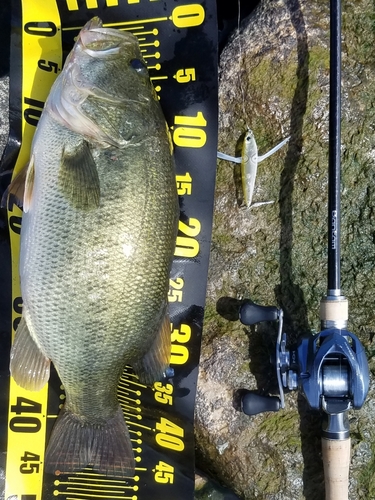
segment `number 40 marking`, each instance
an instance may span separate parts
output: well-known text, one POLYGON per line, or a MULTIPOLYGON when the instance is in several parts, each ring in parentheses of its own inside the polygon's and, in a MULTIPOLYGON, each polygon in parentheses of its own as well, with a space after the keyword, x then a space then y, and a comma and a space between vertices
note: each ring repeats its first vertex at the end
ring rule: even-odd
POLYGON ((182 451, 185 447, 182 439, 180 439, 184 437, 184 432, 183 428, 163 417, 159 420, 161 421, 156 424, 156 430, 159 431, 155 436, 158 445, 172 450, 178 451, 182 451))

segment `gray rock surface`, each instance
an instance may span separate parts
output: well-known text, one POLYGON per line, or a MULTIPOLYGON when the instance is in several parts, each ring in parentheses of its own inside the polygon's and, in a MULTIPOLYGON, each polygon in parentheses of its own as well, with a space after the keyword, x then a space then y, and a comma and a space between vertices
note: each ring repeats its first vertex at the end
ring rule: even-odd
POLYGON ((0 80, 0 134, 0 159, 5 146, 7 141, 9 128, 9 77, 2 77, 0 80))
POLYGON ((218 484, 217 482, 206 476, 200 472, 196 470, 195 479, 195 487, 194 500, 240 500, 237 496, 227 489, 218 484))
MULTIPOLYGON (((219 106, 220 110, 219 151, 234 155, 247 126, 253 129, 261 155, 288 135, 292 136, 289 145, 259 165, 254 201, 275 200, 274 204, 247 210, 241 209, 238 169, 228 162, 219 161, 218 166, 212 248, 196 410, 196 436, 198 463, 203 470, 208 470, 246 499, 289 500, 321 500, 324 496, 323 472, 320 445, 321 418, 319 414, 311 412, 303 397, 296 393, 287 394, 285 410, 251 417, 239 412, 238 389, 262 389, 275 394, 276 378, 269 359, 274 350, 276 330, 270 323, 245 329, 229 310, 232 304, 228 297, 236 299, 249 298, 258 303, 283 307, 285 315, 284 329, 293 343, 301 334, 320 330, 319 303, 326 291, 327 241, 328 96, 329 74, 329 1, 263 0, 222 53, 220 64, 219 106)), ((349 300, 349 329, 358 335, 368 355, 371 372, 375 369, 373 340, 375 328, 374 299, 375 247, 374 214, 375 110, 372 100, 375 94, 373 4, 369 0, 343 1, 342 167, 342 290, 349 300)), ((374 385, 372 380, 368 398, 361 411, 350 413, 352 444, 349 499, 375 499, 375 428, 373 423, 374 385)))

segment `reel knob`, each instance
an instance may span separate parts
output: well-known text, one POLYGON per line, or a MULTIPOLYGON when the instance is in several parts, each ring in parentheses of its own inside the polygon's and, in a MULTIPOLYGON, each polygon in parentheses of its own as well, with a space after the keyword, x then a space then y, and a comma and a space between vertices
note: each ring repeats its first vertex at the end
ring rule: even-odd
POLYGON ((273 306, 263 306, 256 304, 250 300, 247 299, 242 301, 239 313, 239 318, 242 324, 247 325, 253 325, 260 322, 267 321, 275 321, 279 319, 279 309, 273 306))
POLYGON ((243 395, 241 399, 241 408, 244 413, 248 415, 254 415, 268 411, 275 412, 279 410, 281 406, 281 400, 276 396, 262 396, 254 392, 250 391, 246 391, 243 395))

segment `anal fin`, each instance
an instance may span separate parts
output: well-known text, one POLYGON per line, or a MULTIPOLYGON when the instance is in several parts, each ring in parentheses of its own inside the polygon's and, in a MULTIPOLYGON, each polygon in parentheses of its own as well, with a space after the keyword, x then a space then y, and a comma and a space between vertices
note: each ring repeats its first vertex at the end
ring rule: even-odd
POLYGON ((170 319, 168 314, 165 315, 158 333, 155 338, 150 348, 143 358, 135 363, 133 363, 133 367, 141 382, 147 385, 151 385, 156 381, 161 380, 164 376, 169 366, 171 355, 171 332, 170 319))
POLYGON ((26 322, 23 316, 17 329, 14 342, 11 350, 10 359, 10 371, 16 383, 25 389, 33 391, 39 391, 48 381, 50 374, 50 361, 40 350, 31 336, 26 322))

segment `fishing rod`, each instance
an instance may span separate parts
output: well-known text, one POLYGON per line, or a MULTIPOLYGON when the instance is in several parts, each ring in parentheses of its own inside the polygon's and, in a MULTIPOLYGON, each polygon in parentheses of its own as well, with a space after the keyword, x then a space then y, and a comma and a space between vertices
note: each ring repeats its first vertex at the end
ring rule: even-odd
POLYGON ((306 399, 312 409, 322 411, 322 451, 325 480, 326 500, 348 500, 350 453, 350 430, 348 418, 348 410, 361 408, 367 395, 369 384, 369 373, 367 359, 363 346, 357 337, 347 329, 348 319, 348 301, 341 292, 340 277, 340 214, 341 82, 341 0, 330 0, 330 81, 328 199, 328 236, 327 295, 321 300, 320 307, 321 333, 310 334, 301 338, 298 344, 287 349, 287 337, 283 330, 283 310, 275 307, 257 305, 249 300, 242 301, 239 314, 241 322, 246 325, 251 325, 265 321, 278 321, 278 333, 276 345, 276 369, 280 396, 261 396, 251 391, 246 391, 242 397, 242 409, 248 416, 267 411, 277 411, 285 406, 284 395, 284 388, 291 390, 299 389, 306 399))

